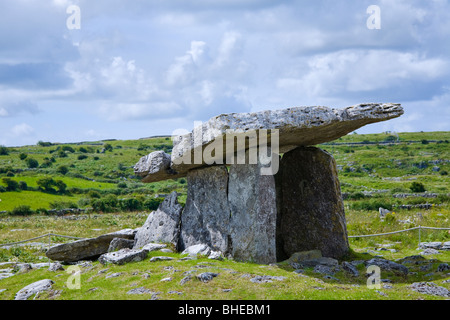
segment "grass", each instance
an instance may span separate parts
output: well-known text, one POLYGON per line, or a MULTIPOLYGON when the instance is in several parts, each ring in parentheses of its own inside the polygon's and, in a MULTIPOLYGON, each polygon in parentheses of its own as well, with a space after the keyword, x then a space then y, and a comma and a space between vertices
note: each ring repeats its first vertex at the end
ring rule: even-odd
MULTIPOLYGON (((55 283, 52 292, 40 294, 36 299, 83 300, 151 299, 152 294, 127 295, 132 288, 144 287, 157 294, 158 299, 210 300, 337 300, 442 300, 446 298, 417 293, 408 287, 414 282, 431 281, 450 290, 449 272, 435 272, 440 263, 450 263, 450 251, 442 251, 437 255, 425 256, 432 270, 421 270, 419 265, 407 265, 413 273, 405 277, 389 272, 382 272, 382 279, 389 279, 393 289, 369 290, 366 285, 365 266, 359 266, 360 277, 352 277, 341 271, 333 276, 339 280, 328 279, 310 269, 299 275, 284 264, 272 265, 260 265, 229 260, 213 261, 201 257, 192 261, 180 261, 181 253, 152 252, 146 260, 121 266, 92 263, 92 268, 82 268, 80 290, 68 290, 66 282, 70 275, 66 271, 48 272, 46 268, 0 280, 1 300, 13 299, 16 292, 27 284, 40 279, 51 278, 55 283), (179 282, 189 270, 195 270, 194 274, 206 271, 218 273, 218 277, 206 284, 194 278, 183 286, 179 282), (254 275, 270 275, 285 276, 286 280, 260 284, 248 281, 254 275), (150 262, 150 257, 155 255, 170 255, 177 260, 161 262, 150 262), (123 272, 121 277, 105 279, 106 273, 123 272), (172 281, 163 282, 159 280, 172 276, 172 281), (98 272, 110 268, 105 274, 98 272)), ((443 171, 450 172, 450 132, 419 132, 415 133, 398 133, 399 141, 388 143, 392 132, 366 135, 350 134, 337 140, 335 144, 319 145, 332 154, 337 162, 342 193, 349 195, 344 202, 349 236, 390 232, 419 226, 438 227, 450 227, 450 175, 441 175, 443 171), (423 197, 393 198, 395 193, 409 193, 412 182, 422 182, 428 192, 438 194, 435 198, 423 197), (414 205, 423 203, 435 204, 429 209, 399 209, 398 205, 414 205), (392 212, 384 219, 379 218, 378 207, 390 208, 392 212), (433 166, 438 166, 441 171, 433 171, 433 166)), ((88 142, 76 144, 61 144, 44 147, 40 145, 8 148, 9 155, 0 156, 0 178, 13 175, 12 179, 26 182, 32 191, 0 192, 0 211, 10 211, 16 206, 25 204, 34 209, 49 207, 51 202, 68 201, 77 203, 86 198, 89 190, 101 190, 101 198, 115 192, 120 197, 147 198, 176 191, 180 193, 179 202, 186 203, 186 181, 182 179, 143 184, 134 174, 132 167, 140 157, 152 151, 163 149, 170 151, 171 141, 166 138, 137 140, 88 142), (36 181, 45 175, 64 181, 72 192, 64 194, 54 194, 38 191, 36 181), (22 152, 34 158, 41 164, 52 157, 56 160, 48 167, 27 169, 25 161, 18 158, 22 152), (67 157, 58 157, 55 149, 70 145, 75 152, 66 152, 67 157), (57 168, 62 165, 70 169, 66 175, 57 174, 57 168), (106 144, 111 144, 112 151, 100 152, 106 144), (80 154, 88 155, 88 159, 78 160, 80 154), (126 188, 118 188, 119 182, 125 182, 126 188), (81 152, 79 147, 85 147, 89 152, 81 152)), ((91 212, 79 215, 77 220, 61 217, 34 214, 26 217, 18 217, 3 213, 0 219, 0 245, 51 233, 82 237, 92 237, 117 230, 143 226, 149 211, 133 212, 101 213, 91 212)), ((392 260, 418 254, 419 233, 414 231, 379 237, 349 239, 351 251, 346 260, 367 260, 377 255, 392 260), (396 251, 380 250, 384 245, 396 251)), ((47 262, 44 249, 18 247, 11 249, 0 248, 0 261, 47 262)), ((420 241, 450 241, 450 233, 446 230, 421 230, 420 241)), ((65 242, 70 240, 52 236, 51 242, 65 242)))

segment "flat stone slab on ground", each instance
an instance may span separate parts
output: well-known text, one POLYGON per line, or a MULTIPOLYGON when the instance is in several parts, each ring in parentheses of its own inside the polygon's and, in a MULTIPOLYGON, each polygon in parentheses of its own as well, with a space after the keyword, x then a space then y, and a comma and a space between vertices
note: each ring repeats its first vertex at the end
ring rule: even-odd
POLYGON ((71 262, 75 262, 81 260, 86 260, 96 258, 102 254, 107 252, 111 241, 115 238, 133 239, 137 230, 131 229, 125 229, 119 231, 98 236, 99 237, 80 240, 68 243, 57 245, 52 247, 46 252, 46 256, 51 259, 56 261, 71 262))

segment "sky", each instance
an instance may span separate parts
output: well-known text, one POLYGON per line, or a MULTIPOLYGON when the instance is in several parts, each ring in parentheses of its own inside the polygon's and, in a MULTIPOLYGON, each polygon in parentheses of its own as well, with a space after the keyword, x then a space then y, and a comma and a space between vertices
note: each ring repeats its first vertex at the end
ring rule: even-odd
POLYGON ((433 131, 450 131, 450 2, 443 0, 298 1, 234 0, 0 0, 0 145, 10 146, 33 145, 39 141, 62 142, 96 141, 106 139, 136 139, 194 129, 194 121, 205 121, 214 116, 225 113, 270 110, 301 106, 324 106, 342 108, 360 103, 377 102, 401 103, 405 111, 402 117, 357 129, 358 133, 433 131))

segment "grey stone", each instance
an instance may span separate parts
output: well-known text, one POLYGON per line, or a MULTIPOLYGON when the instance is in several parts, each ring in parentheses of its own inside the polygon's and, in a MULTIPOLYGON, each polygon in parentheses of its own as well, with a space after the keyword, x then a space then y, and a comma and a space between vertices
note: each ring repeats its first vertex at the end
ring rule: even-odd
POLYGON ((426 294, 431 295, 446 297, 450 297, 450 291, 447 289, 443 287, 437 286, 435 283, 431 282, 417 282, 410 285, 411 289, 418 292, 426 294))
POLYGON ((134 294, 155 294, 155 293, 148 289, 144 287, 138 287, 140 288, 135 288, 128 291, 127 294, 131 295, 134 294))
POLYGON ((6 272, 4 273, 0 273, 0 280, 8 278, 15 275, 14 273, 6 272))
POLYGON ((131 249, 125 248, 120 250, 103 254, 98 259, 100 263, 104 264, 111 263, 115 264, 122 265, 129 262, 135 262, 144 260, 148 256, 148 251, 135 249, 131 249))
POLYGON ((187 247, 198 244, 205 244, 215 251, 227 252, 228 248, 228 243, 230 212, 227 196, 228 178, 228 174, 226 166, 214 166, 190 171, 187 176, 187 197, 186 204, 181 217, 181 229, 178 247, 179 252, 185 250, 187 247))
POLYGON ((422 242, 419 244, 419 248, 424 249, 433 249, 437 250, 441 248, 442 247, 442 243, 440 242, 422 242))
POLYGON ((437 250, 432 248, 427 248, 423 251, 419 253, 422 255, 430 255, 439 254, 441 253, 437 250))
POLYGON ((95 238, 91 238, 58 245, 52 247, 46 252, 46 256, 52 260, 68 262, 75 262, 81 260, 95 259, 107 252, 111 241, 115 238, 134 239, 136 231, 131 229, 125 229, 113 233, 105 234, 95 238))
POLYGON ((178 196, 176 192, 173 192, 165 198, 156 211, 150 213, 145 223, 137 232, 135 239, 134 249, 139 249, 149 243, 156 243, 160 242, 167 243, 171 243, 176 246, 179 239, 180 226, 182 207, 178 202, 177 198, 178 196))
POLYGON ((180 285, 184 285, 185 284, 192 279, 192 276, 188 275, 186 276, 181 280, 180 281, 180 285))
MULTIPOLYGON (((335 109, 321 106, 307 107, 297 107, 278 110, 272 110, 250 113, 237 113, 223 114, 212 118, 188 134, 174 137, 170 169, 167 168, 167 157, 157 155, 147 156, 139 161, 140 165, 136 165, 135 174, 144 175, 152 168, 157 169, 143 178, 148 182, 153 182, 166 179, 170 179, 175 171, 178 177, 186 175, 188 171, 205 165, 204 159, 195 162, 195 153, 200 154, 212 143, 221 139, 225 141, 224 136, 231 131, 237 135, 259 130, 279 130, 279 145, 281 154, 300 146, 314 145, 334 140, 355 130, 367 124, 383 121, 398 117, 404 113, 400 104, 386 103, 368 103, 356 105, 341 109, 335 109), (158 162, 149 165, 147 164, 158 157, 162 159, 158 162)), ((224 159, 226 156, 227 150, 223 155, 224 159)), ((215 156, 220 159, 220 154, 215 156)), ((238 151, 237 145, 234 151, 238 151)))
POLYGON ((174 260, 174 258, 173 257, 163 256, 155 256, 150 259, 150 262, 163 261, 167 261, 174 260))
MULTIPOLYGON (((277 197, 275 179, 275 175, 260 175, 261 168, 266 167, 257 160, 257 164, 235 164, 230 166, 228 184, 228 201, 231 213, 230 226, 230 249, 233 259, 240 261, 251 261, 258 263, 269 264, 277 261, 277 250, 276 246, 277 226, 277 197)), ((248 159, 251 150, 247 150, 245 154, 248 159)))
POLYGON ((16 273, 26 273, 32 270, 32 265, 28 263, 22 263, 14 266, 14 268, 13 268, 16 273))
POLYGON ((134 242, 134 240, 125 239, 121 238, 114 238, 110 243, 108 250, 108 252, 112 252, 117 251, 121 249, 125 249, 125 248, 129 249, 133 248, 134 242))
POLYGON ((164 244, 152 243, 148 243, 142 247, 142 250, 149 252, 161 250, 167 247, 168 246, 164 244))
POLYGON ((106 275, 105 278, 106 279, 108 279, 118 277, 124 274, 123 272, 118 272, 116 273, 111 273, 106 275))
POLYGON ((278 213, 280 221, 278 243, 278 257, 290 257, 294 252, 313 250, 320 250, 323 256, 334 258, 339 258, 346 254, 349 249, 344 208, 335 160, 329 153, 318 148, 312 147, 300 147, 284 154, 280 164, 280 168, 277 179, 280 179, 279 194, 279 209, 278 213))
POLYGON ((142 182, 147 182, 145 177, 148 176, 153 177, 153 179, 159 179, 164 180, 169 177, 176 178, 175 172, 170 169, 171 159, 171 155, 166 153, 163 151, 155 151, 141 158, 138 163, 134 166, 134 170, 135 174, 143 178, 142 182))
POLYGON ((450 268, 449 264, 445 263, 441 263, 441 265, 440 263, 437 269, 437 272, 442 272, 449 271, 450 269, 450 268))
POLYGON ((448 242, 444 242, 442 245, 441 250, 450 250, 450 241, 446 241, 448 242))
POLYGON ((264 275, 262 276, 256 276, 250 279, 251 282, 256 283, 268 283, 273 282, 273 280, 281 281, 285 279, 287 277, 279 276, 274 276, 264 275))
POLYGON ((48 269, 48 271, 56 272, 57 271, 63 271, 65 270, 61 263, 57 262, 53 263, 51 263, 48 269))
POLYGON ((200 280, 202 282, 208 282, 212 280, 213 278, 218 276, 218 274, 216 273, 209 272, 205 272, 200 274, 199 274, 196 276, 198 280, 200 280))
POLYGON ((15 300, 26 300, 33 295, 34 295, 40 292, 49 290, 53 287, 51 286, 55 283, 52 280, 48 279, 44 279, 30 284, 18 291, 15 296, 15 300))
POLYGON ((356 267, 352 264, 346 261, 343 261, 341 265, 343 270, 349 274, 354 277, 358 277, 360 274, 356 267))
POLYGON ((365 263, 366 266, 375 265, 379 267, 383 270, 386 271, 391 271, 406 275, 408 274, 409 270, 407 267, 401 264, 396 263, 392 261, 380 258, 372 258, 374 259, 367 260, 365 263))
POLYGON ((204 255, 206 256, 210 254, 211 250, 211 249, 208 245, 204 244, 198 244, 190 246, 183 250, 182 254, 196 255, 201 254, 199 255, 204 255))
POLYGON ((411 256, 408 256, 398 260, 397 262, 403 264, 409 264, 418 265, 427 262, 427 259, 421 255, 415 255, 411 256))
POLYGON ((286 261, 287 263, 292 264, 300 264, 304 261, 317 259, 322 257, 322 254, 320 250, 308 250, 310 251, 305 251, 297 252, 293 253, 286 261))
POLYGON ((219 251, 211 251, 208 257, 208 259, 215 260, 223 260, 224 258, 221 252, 219 251))
POLYGON ((379 214, 380 218, 384 218, 386 215, 387 214, 391 212, 390 210, 380 207, 379 208, 379 214))

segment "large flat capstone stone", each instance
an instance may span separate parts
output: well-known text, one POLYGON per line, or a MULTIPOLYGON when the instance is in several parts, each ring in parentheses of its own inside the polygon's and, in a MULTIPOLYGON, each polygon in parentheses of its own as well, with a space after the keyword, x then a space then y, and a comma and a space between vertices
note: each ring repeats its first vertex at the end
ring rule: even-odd
MULTIPOLYGON (((272 136, 275 130, 278 135, 279 153, 287 152, 299 146, 309 146, 331 141, 347 134, 367 124, 383 121, 398 117, 403 114, 403 109, 400 104, 392 103, 368 103, 351 106, 341 109, 328 108, 323 106, 299 107, 250 113, 237 113, 223 114, 212 118, 196 128, 189 134, 173 137, 173 149, 170 158, 170 165, 168 165, 168 154, 155 153, 144 157, 138 162, 134 168, 136 174, 142 177, 144 182, 152 182, 185 176, 190 169, 196 168, 221 162, 227 164, 228 157, 234 152, 249 148, 250 142, 241 146, 236 143, 231 147, 226 145, 227 137, 234 135, 240 137, 247 136, 254 140, 253 132, 258 134, 267 131, 267 143, 272 143, 272 136), (222 144, 222 148, 218 147, 222 144)), ((262 141, 256 141, 259 147, 262 141)))

